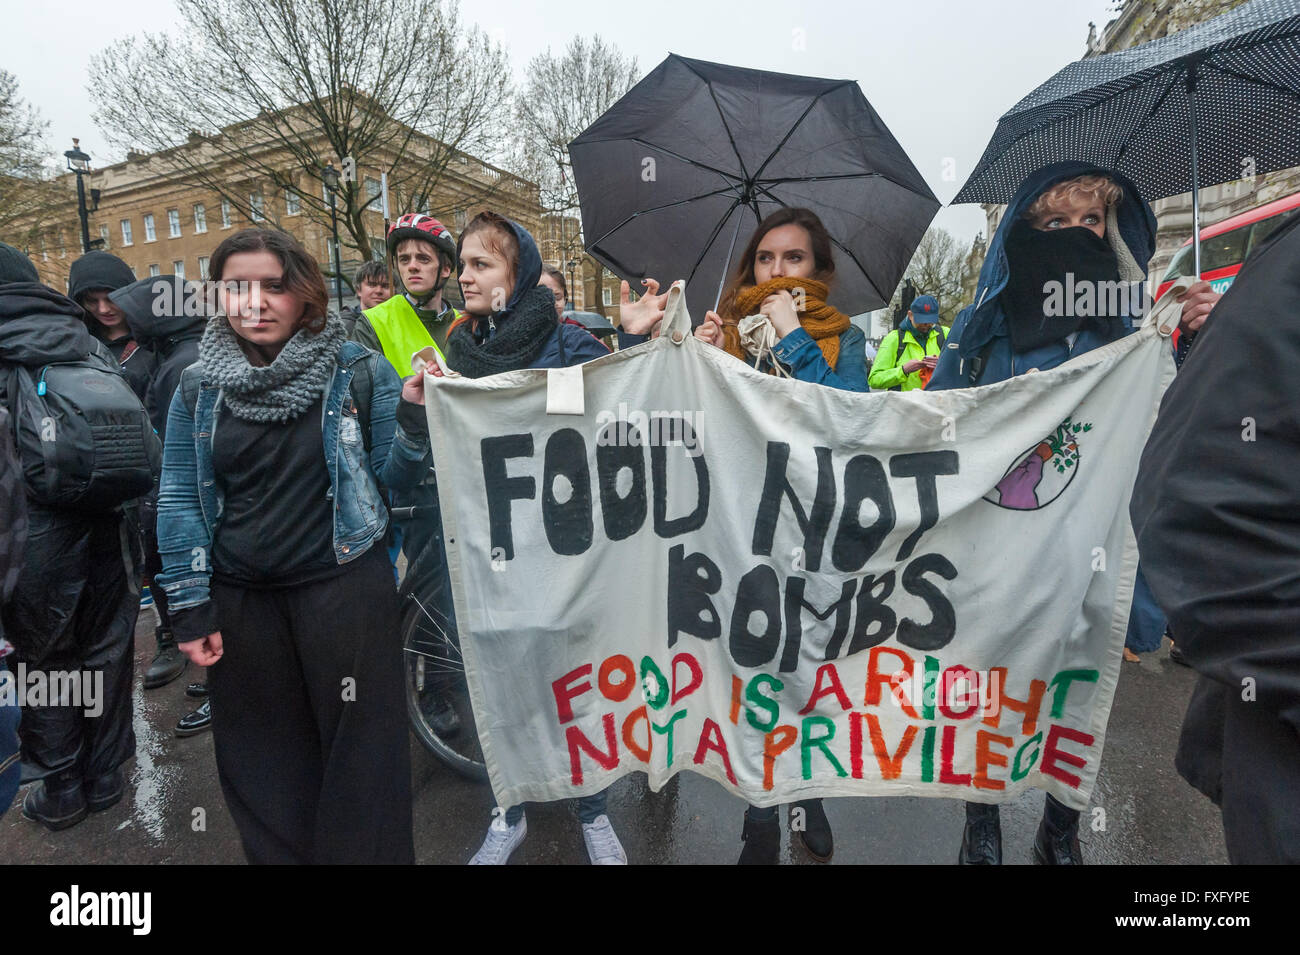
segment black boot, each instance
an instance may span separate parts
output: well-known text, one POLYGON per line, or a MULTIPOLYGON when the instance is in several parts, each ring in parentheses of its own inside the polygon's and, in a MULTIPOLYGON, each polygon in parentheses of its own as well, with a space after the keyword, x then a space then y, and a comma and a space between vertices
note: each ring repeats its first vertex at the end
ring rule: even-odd
POLYGON ((22 806, 22 814, 25 818, 39 822, 52 831, 62 830, 77 824, 86 817, 88 810, 81 779, 65 774, 54 774, 37 783, 28 791, 22 806))
POLYGON ((163 686, 180 676, 188 661, 185 655, 178 647, 171 631, 161 627, 156 629, 157 652, 144 678, 144 689, 151 689, 163 686))
POLYGON ((986 804, 966 802, 966 820, 958 862, 962 865, 1002 865, 1002 848, 999 806, 986 804))
POLYGON ((1080 812, 1066 806, 1051 796, 1047 795, 1042 819, 1036 835, 1033 852, 1035 864, 1046 865, 1083 865, 1078 836, 1080 812))
POLYGON ((777 865, 779 859, 780 839, 779 820, 777 814, 773 813, 770 818, 751 818, 752 809, 745 812, 742 840, 745 844, 738 862, 741 865, 777 865))
POLYGON ((108 809, 121 800, 125 790, 125 775, 120 767, 99 777, 89 778, 84 781, 83 790, 85 794, 87 807, 90 812, 98 812, 108 809))
POLYGON ((820 862, 828 862, 833 854, 833 839, 829 821, 825 813, 821 798, 794 802, 790 808, 792 822, 797 809, 803 810, 803 828, 796 830, 804 847, 813 858, 820 862))
POLYGON ((462 723, 455 709, 437 690, 425 690, 420 699, 419 706, 421 712, 433 733, 440 738, 445 739, 451 738, 460 731, 462 723))
POLYGON ((181 719, 176 726, 174 732, 177 737, 186 737, 198 734, 210 728, 212 720, 210 700, 205 700, 197 709, 181 719))

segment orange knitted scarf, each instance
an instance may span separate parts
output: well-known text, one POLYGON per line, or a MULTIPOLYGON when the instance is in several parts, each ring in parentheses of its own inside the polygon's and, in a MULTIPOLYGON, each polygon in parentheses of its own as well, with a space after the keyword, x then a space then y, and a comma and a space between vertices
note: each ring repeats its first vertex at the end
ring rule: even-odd
POLYGON ((724 349, 730 354, 743 360, 749 360, 741 345, 738 325, 742 318, 758 313, 763 300, 777 291, 786 290, 797 297, 801 289, 805 308, 798 313, 800 324, 816 342, 830 368, 835 370, 839 353, 840 337, 850 326, 850 318, 825 302, 828 291, 827 284, 808 277, 802 278, 778 277, 759 285, 742 289, 737 295, 728 315, 723 316, 724 349))

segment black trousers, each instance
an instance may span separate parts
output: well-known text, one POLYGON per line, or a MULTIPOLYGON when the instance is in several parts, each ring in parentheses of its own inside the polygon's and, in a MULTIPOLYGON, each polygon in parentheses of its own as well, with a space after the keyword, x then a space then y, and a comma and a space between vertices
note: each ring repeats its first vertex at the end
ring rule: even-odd
POLYGON ((49 680, 56 674, 75 677, 82 687, 80 704, 72 697, 24 707, 20 728, 23 760, 58 787, 110 773, 134 755, 136 744, 132 723, 133 636, 139 607, 134 533, 120 514, 93 516, 32 508, 23 569, 9 604, 4 609, 4 627, 17 652, 7 661, 15 672, 22 663, 29 675, 38 670, 49 680))
POLYGON ((212 592, 223 641, 223 656, 208 672, 216 761, 225 800, 239 830, 247 859, 254 863, 414 863, 410 759, 397 602, 391 567, 382 546, 374 546, 341 574, 320 582, 263 591, 214 581, 212 592))

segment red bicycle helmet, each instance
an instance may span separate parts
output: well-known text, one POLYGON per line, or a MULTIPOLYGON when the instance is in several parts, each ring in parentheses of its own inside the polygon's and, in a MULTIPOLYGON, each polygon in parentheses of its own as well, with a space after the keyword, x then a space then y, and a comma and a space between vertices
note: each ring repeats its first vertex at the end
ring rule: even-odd
POLYGON ((438 220, 430 216, 417 213, 409 213, 402 216, 389 227, 387 238, 387 248, 390 255, 394 254, 396 247, 400 242, 410 239, 417 239, 432 242, 439 251, 445 254, 454 267, 456 260, 456 244, 450 231, 438 220))

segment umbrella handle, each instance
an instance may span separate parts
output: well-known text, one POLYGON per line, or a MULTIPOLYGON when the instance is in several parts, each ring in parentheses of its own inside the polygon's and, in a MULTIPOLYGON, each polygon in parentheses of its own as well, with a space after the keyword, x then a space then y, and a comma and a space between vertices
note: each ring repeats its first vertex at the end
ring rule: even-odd
POLYGON ((665 337, 679 345, 692 335, 692 322, 686 305, 685 290, 685 281, 680 279, 672 283, 665 306, 661 337, 665 337))

